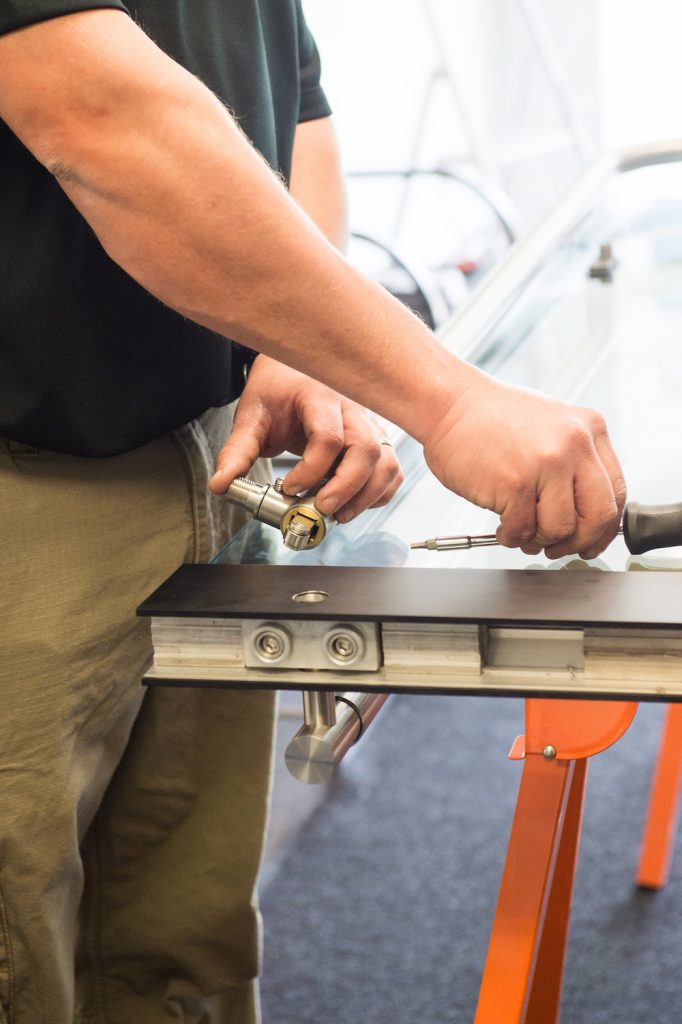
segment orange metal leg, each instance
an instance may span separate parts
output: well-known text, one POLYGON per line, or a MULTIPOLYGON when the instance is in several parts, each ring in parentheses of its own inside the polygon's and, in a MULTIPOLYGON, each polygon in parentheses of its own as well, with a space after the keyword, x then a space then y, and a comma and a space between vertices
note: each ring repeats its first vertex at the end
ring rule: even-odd
POLYGON ((588 757, 609 747, 621 737, 632 722, 638 706, 631 702, 596 702, 539 699, 526 701, 526 734, 516 740, 510 756, 517 759, 526 757, 474 1024, 557 1024, 572 892, 580 834, 588 757))
POLYGON ((655 770, 636 877, 637 885, 649 888, 661 888, 667 883, 677 820, 682 765, 682 705, 676 704, 669 706, 655 770))
POLYGON ((583 759, 574 763, 574 776, 571 783, 561 837, 539 946, 526 1018, 526 1024, 547 1024, 559 1019, 559 1009, 574 877, 577 865, 584 802, 585 786, 588 761, 583 759))
POLYGON ((556 761, 534 754, 526 758, 492 933, 474 1024, 553 1024, 557 1021, 572 889, 580 831, 587 760, 556 761))

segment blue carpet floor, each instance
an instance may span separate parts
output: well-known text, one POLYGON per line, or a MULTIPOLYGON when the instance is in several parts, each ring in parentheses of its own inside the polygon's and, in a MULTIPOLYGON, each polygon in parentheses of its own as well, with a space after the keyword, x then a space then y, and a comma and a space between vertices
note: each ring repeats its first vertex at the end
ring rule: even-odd
MULTIPOLYGON (((265 930, 265 967, 262 985, 264 1024, 472 1024, 521 768, 505 758, 516 734, 523 731, 523 705, 520 701, 443 697, 393 697, 337 774, 330 793, 283 856, 262 895, 265 930)), ((663 707, 642 706, 629 732, 615 747, 592 760, 588 781, 585 821, 576 883, 561 1024, 668 1024, 682 1020, 682 850, 674 863, 670 885, 658 894, 636 890, 633 880, 652 767, 661 727, 663 707)))

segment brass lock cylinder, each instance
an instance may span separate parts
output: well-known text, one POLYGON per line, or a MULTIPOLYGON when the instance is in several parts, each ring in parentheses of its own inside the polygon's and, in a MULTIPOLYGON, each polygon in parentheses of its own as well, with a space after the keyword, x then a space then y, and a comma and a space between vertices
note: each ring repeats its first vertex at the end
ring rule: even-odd
POLYGON ((314 495, 290 496, 283 493, 281 479, 276 480, 273 485, 257 483, 246 478, 235 478, 227 491, 226 498, 233 504, 250 512, 255 519, 277 528, 281 531, 285 545, 295 550, 302 550, 315 547, 320 544, 335 521, 332 517, 323 515, 314 506, 314 495))

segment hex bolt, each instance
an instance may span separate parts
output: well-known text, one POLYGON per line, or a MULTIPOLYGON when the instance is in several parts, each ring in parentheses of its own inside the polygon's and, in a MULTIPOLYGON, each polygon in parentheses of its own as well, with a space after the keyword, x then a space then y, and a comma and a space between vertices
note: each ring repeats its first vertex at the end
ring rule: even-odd
POLYGON ((333 638, 331 646, 333 652, 335 656, 343 660, 350 660, 356 656, 358 649, 357 643, 354 638, 346 634, 339 634, 333 638))
POLYGON ((549 744, 544 747, 542 752, 544 757, 549 760, 555 759, 557 755, 557 750, 553 745, 549 744))
POLYGON ((271 660, 275 660, 281 657, 285 650, 285 645, 284 638, 276 633, 269 631, 263 631, 254 638, 254 645, 259 655, 264 659, 271 660))
POLYGON ((261 651, 271 657, 277 656, 281 653, 283 646, 281 640, 274 634, 266 633, 259 638, 259 644, 261 651))
POLYGON ((364 638, 351 625, 339 624, 331 629, 325 639, 324 644, 327 656, 331 662, 339 666, 351 666, 363 656, 365 648, 364 638))

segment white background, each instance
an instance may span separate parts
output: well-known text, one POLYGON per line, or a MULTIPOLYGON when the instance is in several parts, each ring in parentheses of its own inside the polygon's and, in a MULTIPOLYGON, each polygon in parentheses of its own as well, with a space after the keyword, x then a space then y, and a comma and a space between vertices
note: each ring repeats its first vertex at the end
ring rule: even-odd
MULTIPOLYGON (((419 124, 425 129, 418 166, 462 166, 470 157, 463 125, 462 107, 455 104, 449 85, 441 80, 426 118, 420 116, 425 88, 440 59, 426 16, 427 0, 305 0, 305 9, 323 57, 324 83, 334 108, 348 170, 408 166, 412 160, 411 151, 419 124)), ((565 115, 540 61, 517 0, 432 0, 430 7, 438 19, 439 38, 458 79, 462 101, 491 167, 528 224, 544 211, 586 159, 569 148, 549 155, 553 140, 567 127, 565 115), (527 149, 530 142, 537 149, 533 157, 510 164, 515 150, 527 149)), ((682 135, 682 2, 671 0, 540 0, 569 86, 569 98, 593 139, 596 149, 682 135)))

